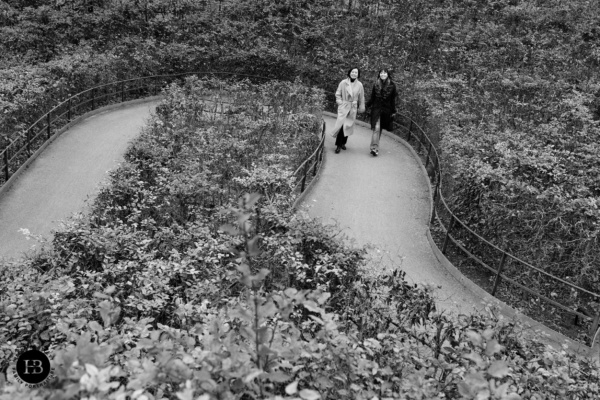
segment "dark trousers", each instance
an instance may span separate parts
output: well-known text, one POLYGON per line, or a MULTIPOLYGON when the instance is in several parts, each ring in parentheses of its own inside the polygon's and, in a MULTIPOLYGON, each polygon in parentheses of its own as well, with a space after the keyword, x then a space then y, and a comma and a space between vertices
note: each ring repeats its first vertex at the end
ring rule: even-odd
POLYGON ((336 137, 335 145, 338 147, 340 147, 346 144, 347 143, 348 137, 346 136, 344 136, 343 127, 344 126, 342 126, 336 137))

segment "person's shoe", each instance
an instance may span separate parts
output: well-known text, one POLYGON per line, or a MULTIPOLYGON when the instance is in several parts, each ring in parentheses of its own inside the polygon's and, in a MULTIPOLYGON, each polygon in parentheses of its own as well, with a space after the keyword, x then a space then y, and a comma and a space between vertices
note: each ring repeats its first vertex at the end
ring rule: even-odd
POLYGON ((371 149, 370 152, 371 155, 376 156, 377 155, 375 150, 373 149, 371 149))
POLYGON ((346 146, 344 145, 342 145, 341 148, 342 150, 346 150, 346 146))
POLYGON ((340 149, 342 149, 338 146, 335 151, 336 154, 340 153, 340 149))
POLYGON ((378 150, 375 150, 374 154, 375 152, 375 154, 373 155, 378 156, 378 150))

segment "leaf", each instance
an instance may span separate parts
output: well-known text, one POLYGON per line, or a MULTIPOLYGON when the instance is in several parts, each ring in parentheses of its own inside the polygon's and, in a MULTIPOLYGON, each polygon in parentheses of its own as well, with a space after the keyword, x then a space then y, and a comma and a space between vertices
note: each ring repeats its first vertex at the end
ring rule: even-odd
POLYGON ((261 370, 256 370, 252 372, 245 377, 244 376, 244 381, 245 383, 249 383, 250 382, 263 373, 263 371, 261 370))
POLYGON ((472 352, 467 355, 466 355, 463 357, 474 362, 476 365, 481 366, 484 364, 481 355, 475 352, 472 352))
POLYGON ((253 193, 251 194, 247 194, 244 199, 245 207, 247 209, 251 209, 258 201, 261 197, 261 195, 257 193, 253 193))
POLYGON ((321 397, 319 393, 313 390, 307 389, 302 389, 299 394, 302 399, 307 400, 317 400, 321 397))
POLYGON ((88 324, 89 327, 93 330, 100 333, 104 332, 104 330, 100 324, 98 322, 94 321, 90 321, 88 324))
POLYGON ((470 342, 474 345, 478 346, 482 346, 483 342, 482 336, 477 333, 478 332, 471 331, 467 331, 466 334, 470 342))
POLYGON ((219 227, 219 231, 220 231, 224 232, 233 236, 236 236, 240 234, 240 230, 236 227, 230 224, 224 224, 219 227))
POLYGON ((499 345, 497 341, 496 340, 492 340, 487 343, 485 353, 488 357, 490 357, 496 353, 500 352, 503 348, 503 346, 499 345))
POLYGON ((492 365, 488 368, 487 373, 493 377, 498 378, 502 378, 508 375, 510 371, 505 361, 496 361, 491 364, 492 365))
POLYGON ((286 386, 285 390, 286 394, 291 395, 295 394, 297 391, 298 381, 295 381, 286 386))
POLYGON ((248 252, 249 256, 255 257, 261 254, 261 251, 258 245, 258 241, 260 237, 257 235, 249 240, 248 241, 247 246, 248 244, 248 252))
POLYGON ((290 376, 280 371, 276 371, 269 374, 268 375, 268 379, 272 382, 282 383, 285 382, 289 381, 290 377, 290 376))
POLYGON ((493 329, 486 329, 482 334, 482 336, 488 341, 493 338, 494 333, 495 333, 493 329))
POLYGON ((319 313, 323 310, 322 309, 318 307, 314 301, 309 300, 303 303, 304 306, 307 310, 312 312, 319 313))

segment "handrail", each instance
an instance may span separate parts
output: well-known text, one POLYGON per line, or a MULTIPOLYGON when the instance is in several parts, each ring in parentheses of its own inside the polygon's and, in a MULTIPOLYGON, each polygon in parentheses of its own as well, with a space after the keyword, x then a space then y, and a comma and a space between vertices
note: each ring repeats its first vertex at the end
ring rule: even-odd
POLYGON ((429 146, 425 156, 425 166, 432 165, 435 173, 430 178, 433 190, 433 206, 428 224, 430 229, 436 219, 445 233, 444 243, 442 253, 447 254, 447 245, 449 241, 453 242, 459 250, 469 258, 495 273, 494 286, 491 294, 494 296, 500 282, 506 282, 542 300, 551 305, 583 320, 593 320, 588 333, 591 339, 599 329, 600 321, 600 310, 596 310, 595 316, 591 317, 577 310, 572 309, 525 285, 508 276, 504 273, 503 268, 508 259, 515 261, 520 265, 537 272, 550 279, 557 284, 562 284, 569 288, 590 296, 596 300, 600 299, 600 295, 549 273, 500 248, 474 231, 452 211, 442 193, 443 185, 442 170, 438 150, 422 127, 409 116, 398 112, 394 118, 394 129, 403 128, 408 134, 407 141, 414 147, 418 146, 411 143, 411 138, 415 139, 419 147, 429 146), (457 229, 458 224, 473 237, 481 245, 486 245, 498 252, 501 257, 500 265, 496 268, 487 264, 467 249, 466 245, 460 243, 451 233, 452 229, 457 229), (443 223, 441 216, 444 212, 449 216, 449 222, 447 226, 443 223), (409 124, 408 128, 400 123, 399 119, 403 119, 409 124))
POLYGON ((324 148, 326 125, 325 121, 322 117, 321 134, 321 138, 319 144, 315 150, 297 169, 291 176, 295 176, 304 166, 304 171, 302 179, 299 183, 295 185, 294 190, 295 190, 301 185, 300 193, 304 192, 306 185, 307 172, 311 169, 313 170, 313 178, 316 174, 318 166, 322 159, 324 148), (311 166, 307 167, 309 162, 314 156, 315 160, 311 166))
MULTIPOLYGON (((155 75, 128 79, 97 85, 72 95, 53 107, 48 111, 15 138, 7 137, 9 143, 0 152, 0 189, 6 184, 13 175, 19 171, 21 167, 34 157, 34 153, 47 144, 53 136, 54 132, 62 128, 72 121, 75 116, 84 114, 107 104, 114 104, 123 102, 132 98, 142 98, 153 91, 158 92, 159 85, 167 85, 182 78, 194 75, 199 76, 227 76, 239 78, 256 79, 267 81, 275 80, 277 78, 223 71, 195 71, 182 73, 155 75), (104 90, 108 92, 99 96, 95 94, 104 90), (41 135, 45 132, 45 136, 42 141, 41 135), (23 157, 25 152, 28 157, 23 157)), ((301 165, 303 165, 313 158, 320 149, 321 153, 316 163, 312 165, 313 175, 316 174, 317 165, 322 159, 322 154, 325 123, 322 119, 322 136, 320 144, 310 157, 301 165)), ((304 175, 300 176, 303 192, 308 172, 305 167, 304 175)))
MULTIPOLYGON (((102 98, 109 104, 111 96, 118 96, 114 103, 124 102, 130 96, 134 98, 144 97, 153 89, 157 92, 158 86, 151 86, 153 80, 166 80, 168 84, 180 78, 193 75, 232 76, 252 79, 271 80, 275 78, 221 71, 200 71, 183 73, 158 75, 127 79, 95 86, 75 94, 55 106, 25 130, 26 135, 20 134, 16 139, 8 138, 10 143, 0 152, 0 179, 4 177, 1 187, 8 181, 11 174, 11 162, 17 161, 13 174, 31 157, 35 147, 40 148, 50 140, 53 124, 67 114, 66 122, 61 127, 71 122, 75 110, 82 106, 87 106, 91 101, 91 110, 100 107, 102 98), (96 98, 96 91, 113 87, 117 90, 96 98), (67 106, 66 110, 52 121, 52 115, 62 108, 67 106), (92 97, 76 103, 72 101, 89 94, 92 97), (10 150, 17 145, 19 141, 23 142, 10 157, 10 150), (41 142, 37 141, 44 130, 47 137, 41 142), (19 158, 23 152, 27 152, 28 159, 19 158), (138 82, 149 82, 146 86, 137 86, 138 82), (36 128, 41 129, 32 136, 36 128), (137 85, 129 87, 133 82, 137 85), (136 90, 137 94, 131 95, 136 90)), ((414 138, 419 147, 429 146, 424 162, 426 167, 430 164, 435 168, 431 181, 433 185, 433 205, 429 222, 429 228, 436 219, 445 232, 446 237, 442 252, 446 254, 446 245, 448 241, 456 242, 451 232, 457 223, 481 243, 486 245, 497 251, 502 257, 499 267, 495 269, 476 257, 465 248, 458 247, 470 258, 482 263, 491 271, 496 271, 494 286, 491 294, 495 296, 495 291, 501 282, 510 283, 522 289, 526 287, 508 277, 502 270, 507 258, 511 259, 524 266, 568 287, 591 296, 596 299, 600 299, 600 294, 595 293, 564 280, 528 263, 509 253, 485 239, 470 228, 452 212, 442 193, 442 172, 438 150, 422 127, 409 116, 398 112, 394 118, 394 128, 403 128, 408 132, 407 142, 414 138), (449 223, 447 228, 440 217, 440 211, 449 215, 449 223), (410 124, 408 129, 397 120, 402 117, 410 124)), ((302 170, 302 179, 294 189, 301 185, 301 194, 304 190, 309 169, 313 169, 314 177, 318 164, 322 161, 325 135, 325 123, 323 119, 321 131, 321 141, 315 150, 294 172, 293 177, 302 170), (308 162, 314 157, 316 161, 308 168, 308 162)), ((594 335, 600 324, 600 313, 596 313, 590 331, 590 336, 594 335)), ((541 293, 528 289, 528 292, 555 306, 556 301, 550 299, 541 293)), ((575 310, 570 310, 565 306, 560 308, 567 310, 572 314, 587 320, 592 318, 575 310)), ((88 111, 84 108, 80 115, 88 111)))

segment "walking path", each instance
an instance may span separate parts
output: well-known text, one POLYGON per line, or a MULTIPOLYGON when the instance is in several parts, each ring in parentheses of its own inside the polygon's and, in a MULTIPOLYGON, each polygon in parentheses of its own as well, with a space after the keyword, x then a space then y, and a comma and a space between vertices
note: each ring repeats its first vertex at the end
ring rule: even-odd
POLYGON ((467 313, 482 309, 481 299, 472 293, 441 266, 432 251, 426 236, 430 207, 430 195, 427 180, 418 161, 405 145, 387 135, 381 136, 379 157, 369 155, 370 129, 362 123, 357 124, 354 135, 350 136, 345 151, 335 155, 334 139, 328 133, 335 123, 334 117, 325 117, 328 129, 325 145, 326 152, 324 170, 300 207, 326 224, 337 223, 346 235, 360 245, 373 245, 369 252, 372 258, 369 268, 375 272, 397 268, 403 269, 409 282, 431 285, 435 288, 434 295, 438 307, 452 313, 467 313))
POLYGON ((58 222, 67 219, 72 213, 84 211, 86 200, 95 194, 99 186, 107 177, 107 171, 115 168, 122 160, 129 141, 138 135, 146 120, 158 102, 152 101, 128 106, 98 113, 87 118, 66 131, 47 147, 0 199, 0 257, 13 258, 29 251, 36 246, 37 241, 27 240, 21 229, 28 229, 31 234, 48 238, 53 230, 58 229, 58 222))
MULTIPOLYGON (((336 223, 351 240, 362 246, 369 245, 370 262, 368 267, 374 274, 397 268, 404 270, 408 281, 433 286, 437 307, 447 312, 464 314, 483 309, 482 297, 451 275, 435 256, 426 234, 431 203, 427 178, 420 163, 406 145, 391 135, 382 135, 379 157, 369 155, 370 130, 364 123, 358 123, 353 136, 348 139, 347 150, 334 154, 334 139, 328 135, 325 143, 326 153, 321 173, 301 202, 300 209, 326 223, 336 223)), ((88 117, 65 132, 47 147, 0 199, 0 258, 14 258, 31 250, 37 242, 27 241, 20 229, 27 229, 33 234, 49 238, 61 220, 65 220, 74 213, 85 210, 87 199, 93 198, 99 186, 107 177, 106 172, 116 167, 122 158, 130 140, 137 136, 158 101, 154 100, 142 103, 126 105, 88 117)), ((334 117, 325 117, 329 130, 334 124, 334 117)))

